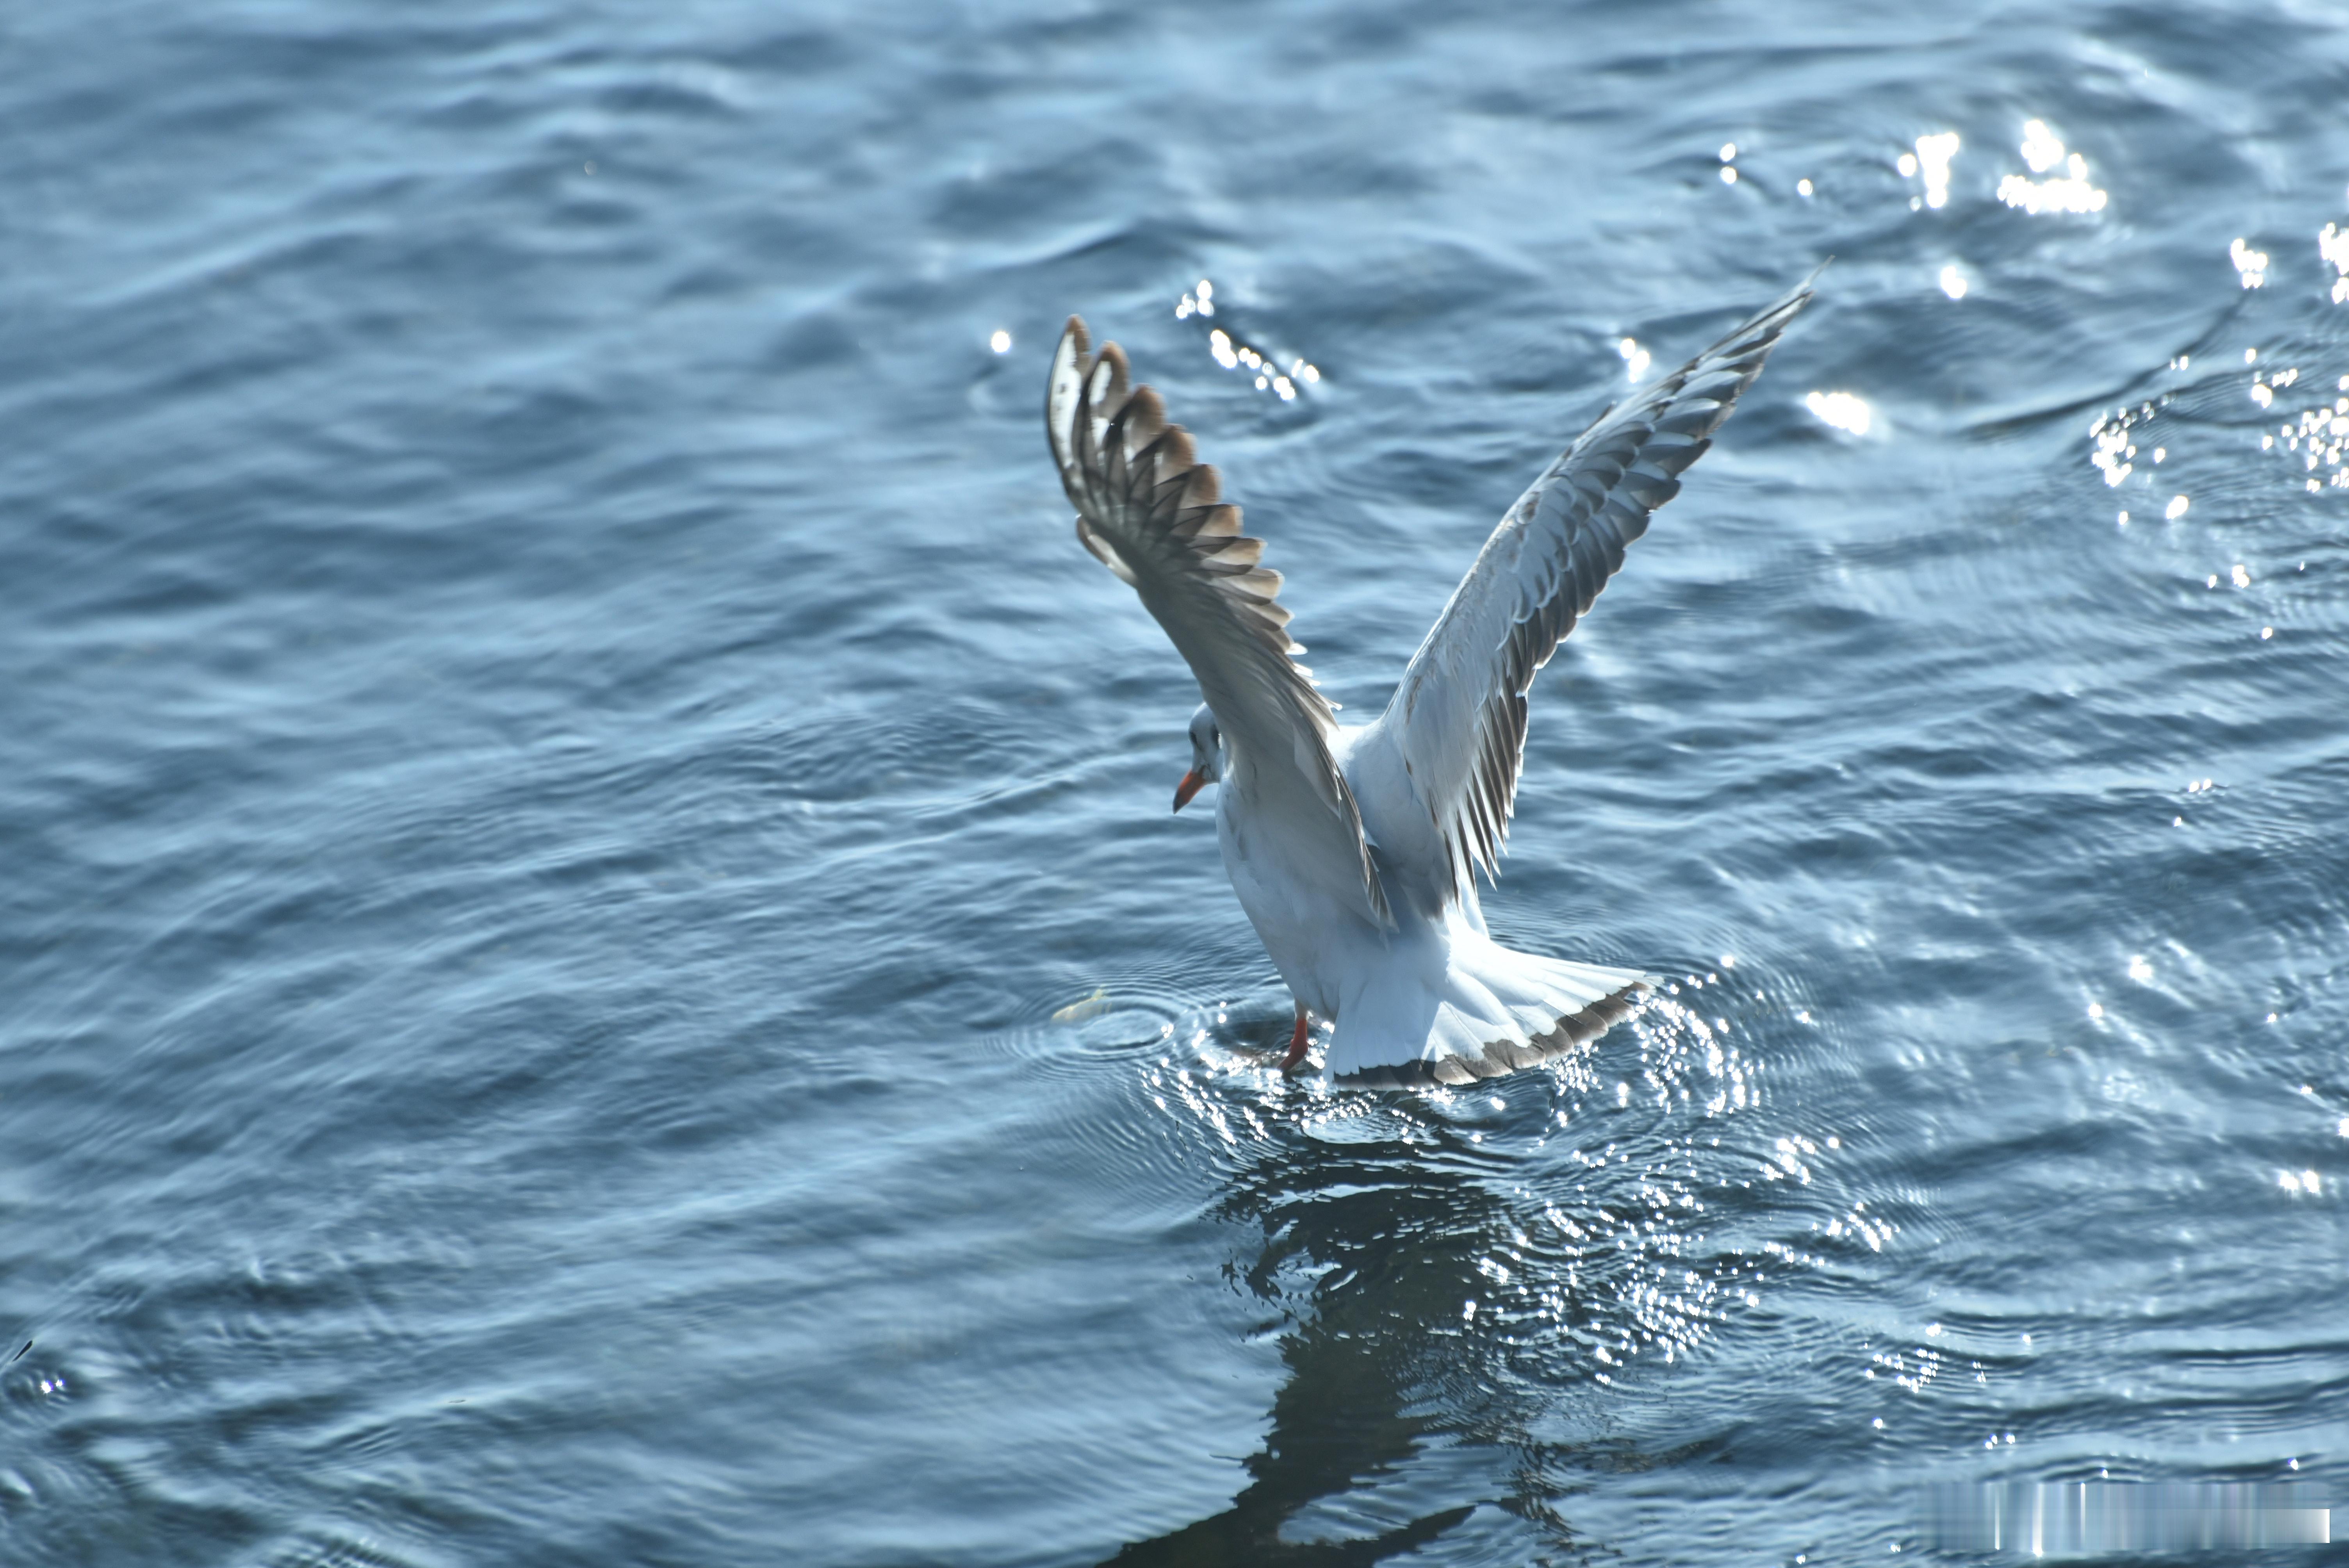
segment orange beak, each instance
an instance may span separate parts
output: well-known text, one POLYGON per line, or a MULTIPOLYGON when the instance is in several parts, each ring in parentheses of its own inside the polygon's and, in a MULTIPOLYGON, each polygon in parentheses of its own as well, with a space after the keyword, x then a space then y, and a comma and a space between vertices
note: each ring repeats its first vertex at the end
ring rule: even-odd
POLYGON ((1195 769, 1186 771, 1178 784, 1174 799, 1174 810, 1179 812, 1197 793, 1204 786, 1206 781, 1195 769))

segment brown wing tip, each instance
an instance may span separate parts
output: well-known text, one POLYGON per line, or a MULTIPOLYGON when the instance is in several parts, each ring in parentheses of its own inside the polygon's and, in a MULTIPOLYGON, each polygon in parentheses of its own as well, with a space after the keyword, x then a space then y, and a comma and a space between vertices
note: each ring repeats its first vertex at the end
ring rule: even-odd
MULTIPOLYGON (((1145 384, 1134 389, 1120 411, 1131 445, 1139 448, 1157 439, 1166 428, 1164 403, 1154 388, 1145 384)), ((1162 471, 1167 471, 1167 452, 1161 449, 1162 471)))
POLYGON ((1160 438, 1162 472, 1187 475, 1197 466, 1195 442, 1187 431, 1178 424, 1164 424, 1160 438))
POLYGON ((1115 410, 1124 406, 1131 383, 1130 366, 1121 346, 1112 341, 1103 344, 1094 361, 1096 377, 1101 367, 1106 366, 1109 371, 1109 380, 1102 397, 1095 400, 1095 406, 1105 413, 1115 410))

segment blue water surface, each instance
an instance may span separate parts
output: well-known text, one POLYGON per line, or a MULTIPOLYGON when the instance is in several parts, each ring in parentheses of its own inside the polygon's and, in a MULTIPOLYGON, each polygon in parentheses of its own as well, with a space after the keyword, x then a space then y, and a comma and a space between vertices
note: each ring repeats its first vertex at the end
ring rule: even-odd
POLYGON ((0 1561, 33 1565, 1835 1563, 1931 1552, 1927 1490, 2083 1481, 2305 1481, 2349 1507, 2349 15, 2310 0, 2165 5, 1137 5, 90 0, 0 17, 8 192, 0 234, 0 1561), (1341 1093, 1272 1072, 1288 1004, 1226 884, 1206 812, 1167 813, 1196 687, 1147 614, 1074 542, 1040 424, 1045 356, 1070 311, 1125 345, 1267 538, 1317 671, 1352 719, 1372 714, 1500 510, 1590 416, 1832 256, 1817 301, 1541 683, 1495 934, 1530 951, 1648 967, 1672 982, 1652 1008, 1562 1066, 1434 1095, 1341 1093))

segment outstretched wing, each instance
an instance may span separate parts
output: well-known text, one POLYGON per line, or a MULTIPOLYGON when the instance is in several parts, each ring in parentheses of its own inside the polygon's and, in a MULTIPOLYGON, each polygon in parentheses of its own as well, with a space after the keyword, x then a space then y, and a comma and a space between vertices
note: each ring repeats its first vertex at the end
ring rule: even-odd
POLYGON ((1330 748, 1336 727, 1332 708, 1291 655, 1303 651, 1288 635, 1288 611, 1276 602, 1281 575, 1259 565, 1263 542, 1239 535, 1240 509, 1219 501, 1220 481, 1214 468, 1198 462, 1188 433, 1165 420, 1163 402, 1150 387, 1130 387, 1126 357, 1113 342, 1092 357, 1082 320, 1071 316, 1052 358, 1045 414, 1054 457, 1083 545, 1134 589, 1190 666, 1225 736, 1235 770, 1244 770, 1288 829, 1323 841, 1330 858, 1360 877, 1367 912, 1381 925, 1392 920, 1363 834, 1358 807, 1330 748))
POLYGON ((1366 744, 1391 747, 1400 755, 1418 805, 1428 812, 1442 841, 1452 888, 1464 890, 1477 869, 1495 879, 1522 765, 1529 689, 1534 678, 1623 561, 1626 546, 1645 532, 1651 513, 1679 492, 1679 476, 1708 449, 1711 437, 1756 376, 1788 323, 1810 297, 1810 278, 1686 364, 1600 416, 1506 512, 1413 658, 1366 744))

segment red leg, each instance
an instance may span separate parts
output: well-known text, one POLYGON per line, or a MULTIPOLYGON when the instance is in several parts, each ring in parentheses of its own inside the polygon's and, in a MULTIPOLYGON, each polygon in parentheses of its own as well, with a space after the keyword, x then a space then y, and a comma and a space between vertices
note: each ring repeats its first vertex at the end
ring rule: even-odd
POLYGON ((1282 1064, 1282 1071, 1287 1072, 1295 1070, 1305 1058, 1309 1037, 1309 1021, 1307 1010, 1300 1006, 1297 1010, 1296 1023, 1287 1056, 1282 1064))

